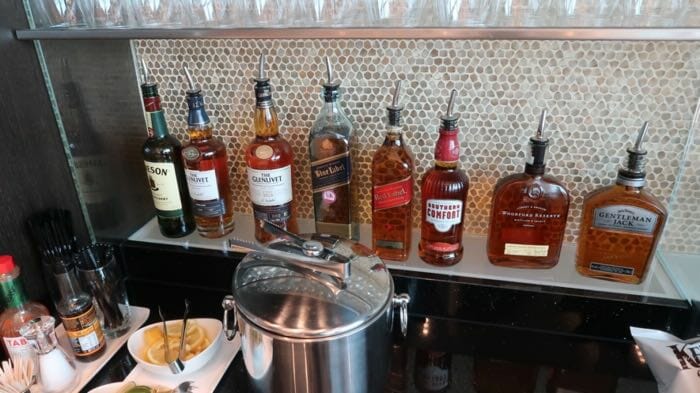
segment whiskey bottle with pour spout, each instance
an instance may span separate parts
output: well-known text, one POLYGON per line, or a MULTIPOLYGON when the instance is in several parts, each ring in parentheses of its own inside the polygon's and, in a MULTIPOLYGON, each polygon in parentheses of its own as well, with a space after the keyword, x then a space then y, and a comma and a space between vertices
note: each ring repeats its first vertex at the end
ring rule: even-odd
POLYGON ((372 203, 372 246, 376 253, 383 259, 403 261, 408 258, 411 245, 412 223, 412 212, 414 159, 409 149, 404 142, 401 115, 403 107, 399 105, 399 98, 401 82, 397 80, 391 105, 387 107, 388 120, 386 136, 382 144, 373 156, 372 165, 372 184, 373 188, 372 203))
POLYGON ((569 207, 569 193, 562 183, 550 175, 545 174, 546 165, 545 154, 550 141, 545 135, 545 125, 546 111, 542 111, 536 135, 530 138, 524 172, 510 175, 499 180, 494 188, 487 244, 487 254, 491 263, 500 266, 524 268, 551 268, 557 264, 561 250, 569 207))
POLYGON ((357 216, 356 184, 352 181, 355 175, 353 154, 355 149, 353 127, 340 105, 340 81, 334 80, 330 60, 326 57, 327 80, 323 84, 322 96, 324 104, 310 131, 309 148, 316 232, 338 236, 343 238, 359 240, 359 228, 357 216))
POLYGON ((419 256, 427 263, 440 266, 454 265, 460 261, 463 253, 462 236, 469 182, 467 175, 459 166, 460 148, 458 138, 459 129, 458 124, 459 116, 453 112, 456 90, 452 90, 446 113, 442 116, 438 139, 435 148, 435 164, 423 177, 421 187, 422 198, 421 237, 419 244, 419 256))
POLYGON ((576 256, 576 270, 584 276, 620 282, 637 284, 642 282, 651 263, 667 217, 667 210, 657 198, 644 189, 646 173, 645 168, 647 151, 643 147, 643 142, 649 126, 646 121, 640 130, 635 144, 627 149, 628 157, 624 165, 619 169, 616 184, 593 191, 584 198, 582 222, 576 256))
POLYGON ((254 121, 255 137, 247 147, 245 156, 246 160, 250 199, 252 203, 255 223, 255 238, 260 242, 267 242, 277 237, 273 234, 265 231, 262 220, 267 220, 288 231, 297 233, 298 229, 294 209, 293 164, 294 158, 292 147, 279 133, 279 121, 272 99, 270 80, 265 75, 265 57, 262 53, 259 60, 258 75, 255 79, 255 87, 256 103, 254 121))
POLYGON ((225 144, 219 139, 213 136, 210 120, 204 108, 203 96, 200 89, 196 87, 188 69, 184 66, 184 70, 189 86, 187 92, 189 141, 182 150, 188 187, 191 199, 197 229, 200 235, 209 238, 218 238, 230 233, 234 227, 232 197, 230 188, 227 162, 228 158, 225 144))

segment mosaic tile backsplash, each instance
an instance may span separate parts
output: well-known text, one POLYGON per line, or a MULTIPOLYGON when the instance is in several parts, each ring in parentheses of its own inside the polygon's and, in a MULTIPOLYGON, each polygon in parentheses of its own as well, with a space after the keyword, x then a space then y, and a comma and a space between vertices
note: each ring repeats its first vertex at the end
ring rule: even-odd
MULTIPOLYGON (((358 143, 362 222, 371 220, 370 165, 373 153, 383 139, 386 111, 395 79, 403 80, 405 135, 416 159, 417 180, 431 167, 440 114, 444 112, 450 89, 458 89, 456 112, 460 114, 461 164, 470 179, 466 226, 467 233, 483 235, 487 232, 492 190, 498 178, 523 170, 527 140, 535 131, 541 109, 548 109, 548 131, 552 141, 548 157, 549 173, 561 179, 570 190, 572 201, 565 240, 576 241, 584 196, 592 190, 615 181, 616 172, 644 119, 651 123, 648 139, 648 189, 668 204, 677 179, 700 89, 700 42, 493 41, 403 40, 144 40, 134 41, 136 55, 143 56, 159 84, 171 131, 183 140, 186 136, 186 108, 181 67, 186 63, 203 89, 216 134, 228 145, 236 211, 253 212, 249 203, 243 151, 254 135, 252 114, 254 109, 253 80, 259 53, 264 50, 283 134, 295 149, 298 211, 302 217, 313 217, 307 145, 309 129, 321 106, 320 86, 325 77, 324 55, 330 57, 343 88, 343 107, 354 122, 358 143)), ((690 179, 687 197, 676 199, 671 226, 681 229, 665 236, 666 247, 683 252, 700 252, 700 194, 697 167, 700 163, 697 140, 684 176, 690 179)), ((414 203, 414 226, 420 225, 419 203, 414 203)), ((420 200, 419 180, 415 188, 416 201, 420 200)))

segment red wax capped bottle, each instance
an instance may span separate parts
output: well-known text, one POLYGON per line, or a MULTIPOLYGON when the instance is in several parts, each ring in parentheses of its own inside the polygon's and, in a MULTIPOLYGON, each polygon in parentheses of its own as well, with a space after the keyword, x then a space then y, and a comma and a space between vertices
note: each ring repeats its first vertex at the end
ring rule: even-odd
POLYGON ((469 182, 466 173, 458 167, 460 150, 457 136, 459 131, 457 124, 459 116, 453 113, 454 102, 456 95, 456 90, 452 90, 446 114, 441 117, 441 124, 435 150, 435 165, 423 177, 421 188, 422 195, 421 238, 419 245, 419 255, 425 262, 436 265, 445 266, 453 265, 461 260, 463 251, 462 236, 469 182))

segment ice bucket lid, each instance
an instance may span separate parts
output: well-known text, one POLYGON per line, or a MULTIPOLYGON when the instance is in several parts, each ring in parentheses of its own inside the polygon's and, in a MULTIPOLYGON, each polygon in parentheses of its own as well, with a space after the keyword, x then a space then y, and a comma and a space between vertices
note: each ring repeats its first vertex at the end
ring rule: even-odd
POLYGON ((307 241, 300 245, 295 241, 279 240, 268 244, 268 250, 251 252, 241 261, 234 274, 232 289, 237 309, 254 324, 272 333, 291 338, 316 338, 334 336, 348 332, 371 322, 388 308, 393 294, 393 281, 384 263, 367 247, 350 241, 331 238, 320 238, 316 235, 300 235, 307 241), (320 242, 314 239, 331 239, 320 242))

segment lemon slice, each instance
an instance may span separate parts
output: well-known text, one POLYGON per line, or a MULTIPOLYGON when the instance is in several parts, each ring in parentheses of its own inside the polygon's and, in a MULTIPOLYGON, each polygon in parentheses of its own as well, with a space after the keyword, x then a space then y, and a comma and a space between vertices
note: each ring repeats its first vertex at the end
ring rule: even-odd
MULTIPOLYGON (((165 346, 163 341, 159 341, 148 347, 145 352, 145 359, 150 363, 157 365, 163 365, 167 364, 165 357, 165 346)), ((169 360, 174 360, 178 353, 179 346, 179 342, 174 339, 168 339, 169 356, 169 360)))
POLYGON ((203 329, 199 325, 195 325, 190 329, 188 326, 187 336, 186 334, 185 341, 188 347, 195 348, 201 348, 203 343, 206 338, 206 335, 203 329))

